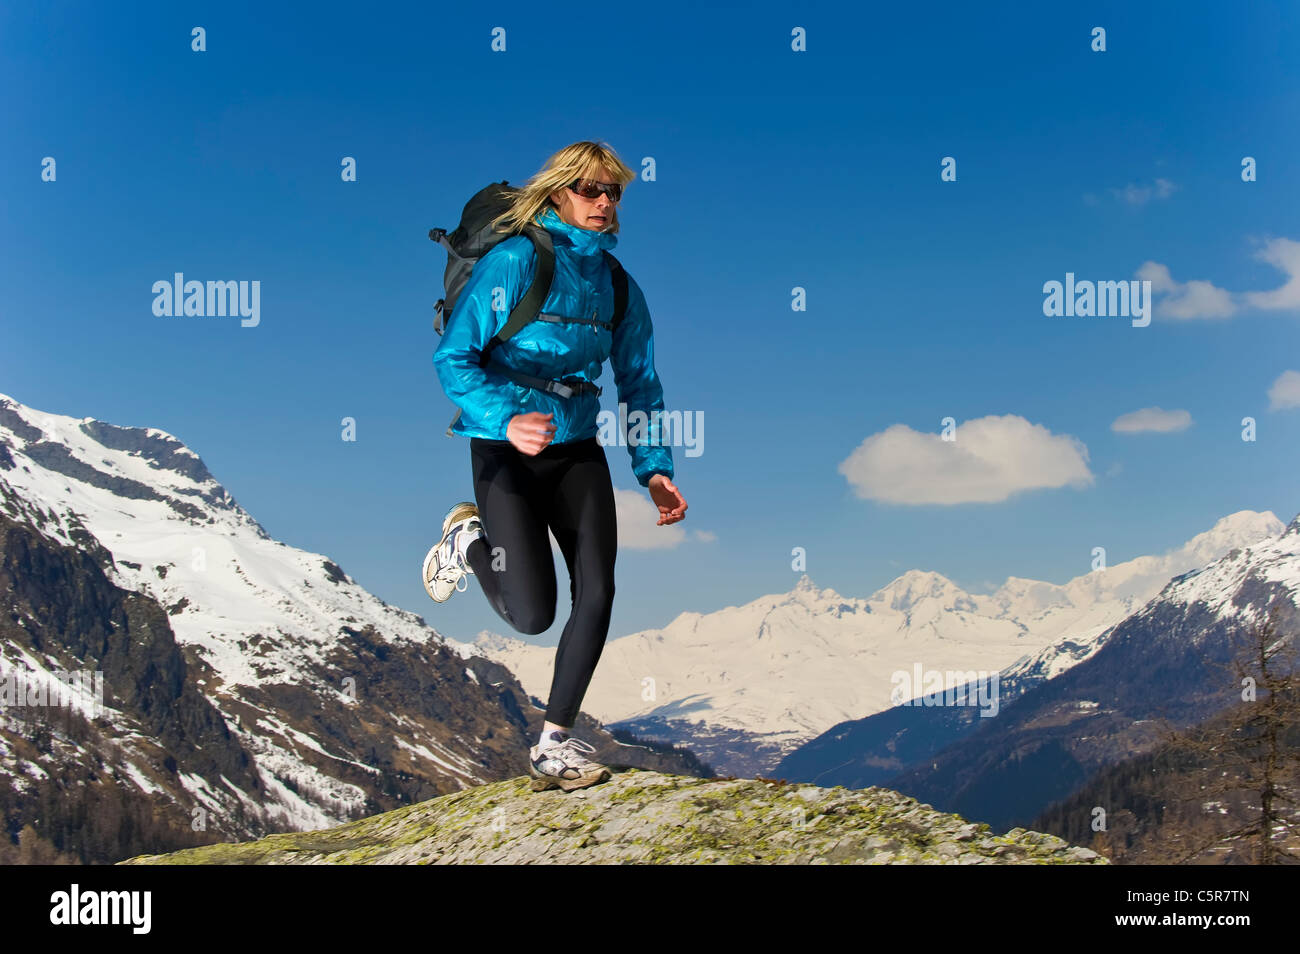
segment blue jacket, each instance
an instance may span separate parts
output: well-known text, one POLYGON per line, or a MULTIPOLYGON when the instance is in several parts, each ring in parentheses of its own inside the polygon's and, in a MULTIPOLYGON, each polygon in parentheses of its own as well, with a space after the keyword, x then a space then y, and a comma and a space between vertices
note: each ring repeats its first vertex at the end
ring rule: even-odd
MULTIPOLYGON (((519 384, 478 363, 480 352, 501 328, 531 282, 537 260, 529 237, 517 234, 499 242, 477 262, 458 299, 432 360, 445 393, 463 411, 451 430, 463 436, 505 440, 508 422, 516 415, 536 411, 554 414, 555 445, 596 437, 600 399, 594 394, 576 394, 568 398, 519 384), (493 288, 505 289, 500 310, 493 311, 493 288)), ((657 413, 664 410, 662 387, 654 366, 652 325, 643 293, 629 274, 625 317, 614 334, 598 325, 534 320, 493 350, 493 360, 522 373, 553 379, 575 376, 596 382, 607 358, 611 360, 620 403, 625 403, 630 420, 625 436, 636 480, 645 487, 655 472, 674 477, 671 449, 659 444, 663 430, 657 413), (638 410, 648 415, 644 442, 631 412, 638 410)), ((600 251, 617 245, 617 235, 569 226, 549 206, 538 220, 552 235, 556 262, 551 289, 541 312, 612 320, 614 305, 613 279, 600 251)))

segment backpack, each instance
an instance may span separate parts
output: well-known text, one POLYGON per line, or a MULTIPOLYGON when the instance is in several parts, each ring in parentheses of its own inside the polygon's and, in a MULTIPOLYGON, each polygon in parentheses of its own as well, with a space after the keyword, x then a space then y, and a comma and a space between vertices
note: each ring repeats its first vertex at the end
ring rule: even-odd
MULTIPOLYGON (((624 318, 628 296, 628 278, 617 258, 607 250, 601 250, 611 272, 615 298, 615 309, 611 322, 605 322, 589 317, 558 316, 541 312, 550 290, 554 274, 555 257, 551 235, 546 229, 530 224, 522 231, 532 242, 537 261, 532 282, 512 309, 504 326, 489 342, 480 355, 479 367, 488 367, 519 384, 551 392, 567 398, 576 393, 601 394, 602 389, 589 381, 573 376, 557 380, 551 380, 521 373, 494 360, 492 354, 495 347, 515 334, 532 320, 597 324, 614 331, 624 318)), ((429 238, 447 249, 448 260, 444 276, 444 297, 435 304, 435 329, 440 336, 447 326, 459 295, 468 281, 474 266, 490 249, 511 235, 491 230, 491 222, 509 207, 519 191, 504 180, 484 187, 465 204, 458 227, 450 233, 440 228, 430 229, 429 238)), ((445 433, 452 437, 452 427, 461 414, 460 408, 445 433)))

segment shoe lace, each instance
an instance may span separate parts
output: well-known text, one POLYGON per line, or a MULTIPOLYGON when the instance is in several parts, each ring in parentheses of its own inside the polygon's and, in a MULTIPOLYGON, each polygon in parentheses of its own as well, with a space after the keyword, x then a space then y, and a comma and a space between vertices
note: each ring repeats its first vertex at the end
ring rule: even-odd
POLYGON ((586 742, 570 736, 556 746, 553 750, 558 750, 565 758, 566 763, 579 767, 584 767, 596 764, 585 757, 584 753, 594 753, 597 749, 586 742))
POLYGON ((457 592, 465 592, 469 586, 468 579, 465 573, 459 567, 449 566, 440 571, 435 577, 440 581, 448 582, 453 584, 457 592), (459 584, 463 581, 465 585, 463 587, 459 584))

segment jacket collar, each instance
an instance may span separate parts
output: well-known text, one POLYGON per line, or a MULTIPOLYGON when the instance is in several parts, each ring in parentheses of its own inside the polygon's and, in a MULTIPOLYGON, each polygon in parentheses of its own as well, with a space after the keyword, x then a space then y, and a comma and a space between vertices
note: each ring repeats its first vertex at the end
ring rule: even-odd
POLYGON ((616 233, 587 230, 564 222, 553 207, 548 206, 539 217, 539 221, 553 236, 556 244, 563 244, 572 248, 575 253, 581 255, 598 255, 603 250, 608 250, 617 246, 618 238, 616 233))

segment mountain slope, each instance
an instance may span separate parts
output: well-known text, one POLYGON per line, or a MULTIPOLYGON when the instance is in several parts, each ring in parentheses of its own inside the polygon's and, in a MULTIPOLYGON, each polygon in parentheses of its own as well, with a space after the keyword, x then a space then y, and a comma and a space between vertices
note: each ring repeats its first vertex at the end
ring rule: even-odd
MULTIPOLYGON (((1102 768, 1066 799, 1050 806, 1036 819, 1033 827, 1097 851, 1119 864, 1260 864, 1261 841, 1258 833, 1241 834, 1260 818, 1268 745, 1253 750, 1261 759, 1231 780, 1239 789, 1213 792, 1223 781, 1223 766, 1216 757, 1160 744, 1149 751, 1102 768), (1099 805, 1106 811, 1104 830, 1094 830, 1099 805)), ((1278 795, 1300 790, 1300 724, 1281 717, 1275 738, 1281 756, 1268 769, 1278 795)), ((1272 806, 1280 823, 1273 828, 1273 845, 1300 856, 1300 806, 1275 797, 1272 806)), ((1200 724, 1195 733, 1228 737, 1252 715, 1242 710, 1253 704, 1240 702, 1200 724)), ((1251 731, 1245 737, 1261 738, 1251 731)))
POLYGON ((899 704, 863 719, 842 722, 785 756, 772 771, 776 777, 822 785, 843 785, 854 788, 885 784, 908 766, 928 761, 933 755, 978 728, 986 718, 993 718, 1035 687, 1096 654, 1113 630, 1112 626, 1101 631, 1068 636, 998 672, 963 685, 962 694, 953 698, 973 700, 970 705, 926 705, 923 696, 901 700, 899 704), (987 699, 996 705, 980 703, 987 699))
MULTIPOLYGON (((372 596, 327 558, 275 542, 212 476, 197 455, 165 432, 47 414, 0 396, 0 567, 1 669, 7 676, 60 670, 104 671, 105 712, 92 726, 53 727, 56 753, 34 753, 19 743, 30 720, 0 711, 0 738, 14 740, 0 755, 0 773, 34 800, 47 799, 55 776, 75 777, 74 763, 91 771, 106 745, 121 751, 121 782, 187 816, 200 809, 210 834, 244 838, 278 830, 321 827, 516 774, 543 716, 507 669, 372 596)), ((699 766, 686 757, 618 743, 584 717, 581 729, 612 762, 692 772, 699 766)))
MULTIPOLYGON (((768 595, 710 613, 684 612, 663 629, 645 631, 608 641, 583 705, 606 724, 628 727, 639 735, 687 745, 723 772, 774 774, 782 757, 837 725, 891 710, 895 672, 920 664, 926 669, 989 672, 1028 663, 1045 673, 1083 656, 1084 648, 1158 592, 1172 576, 1205 564, 1230 549, 1279 533, 1285 527, 1273 514, 1242 511, 1219 520, 1215 526, 1162 557, 1144 556, 1089 573, 1061 585, 1011 577, 993 595, 968 594, 938 572, 910 570, 866 599, 843 597, 831 589, 819 589, 806 574, 789 593, 768 595)), ((481 633, 474 646, 511 669, 532 693, 546 692, 555 648, 539 647, 511 637, 481 633)))
POLYGON ((941 807, 987 821, 995 826, 1031 820, 1050 803, 1063 799, 1100 768, 1149 749, 1157 742, 1154 719, 1163 717, 1182 727, 1207 719, 1236 700, 1241 690, 1217 669, 1232 656, 1245 630, 1263 619, 1275 600, 1282 608, 1280 631, 1293 640, 1300 625, 1300 514, 1279 536, 1231 550, 1225 557, 1172 579, 1155 598, 1115 627, 1102 649, 1061 675, 1034 688, 996 718, 986 719, 961 741, 891 778, 888 784, 941 807))
MULTIPOLYGON (((187 663, 167 623, 167 614, 155 601, 110 584, 94 557, 78 549, 50 543, 35 530, 0 514, 0 677, 6 703, 0 718, 0 777, 6 777, 3 817, 11 834, 30 824, 34 835, 63 854, 111 859, 141 843, 162 846, 195 843, 186 806, 203 806, 210 786, 227 784, 255 803, 269 796, 249 752, 187 675, 187 663), (138 791, 140 811, 119 797, 122 786, 138 791), (32 678, 38 673, 59 674, 59 682, 43 685, 32 678), (140 835, 126 838, 121 830, 124 817, 140 835), (102 673, 85 684, 71 674, 102 673), (154 800, 155 791, 169 797, 154 800)), ((261 830, 234 799, 223 806, 221 828, 232 832, 261 830)))

